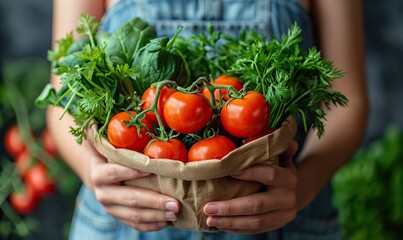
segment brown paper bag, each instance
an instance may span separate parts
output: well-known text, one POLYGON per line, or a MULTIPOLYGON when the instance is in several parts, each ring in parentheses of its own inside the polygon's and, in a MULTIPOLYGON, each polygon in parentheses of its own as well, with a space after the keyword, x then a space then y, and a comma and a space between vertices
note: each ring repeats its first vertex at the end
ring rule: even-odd
MULTIPOLYGON (((216 231, 216 228, 211 228, 206 225, 206 216, 203 212, 203 207, 207 202, 217 200, 226 200, 255 193, 264 190, 265 186, 257 182, 237 180, 229 176, 233 173, 241 170, 253 164, 259 163, 270 164, 278 164, 278 156, 285 151, 294 137, 297 129, 295 118, 290 117, 283 122, 281 127, 272 133, 255 141, 249 143, 236 149, 228 154, 220 160, 209 160, 185 163, 178 161, 166 159, 151 159, 147 156, 137 152, 125 149, 117 149, 109 143, 105 137, 96 137, 93 139, 95 147, 109 162, 117 163, 132 168, 147 172, 155 173, 153 175, 139 179, 126 181, 125 184, 153 190, 160 193, 174 197, 181 203, 181 209, 177 221, 172 223, 174 227, 205 231, 216 231)), ((90 136, 94 137, 96 130, 92 129, 90 136)))

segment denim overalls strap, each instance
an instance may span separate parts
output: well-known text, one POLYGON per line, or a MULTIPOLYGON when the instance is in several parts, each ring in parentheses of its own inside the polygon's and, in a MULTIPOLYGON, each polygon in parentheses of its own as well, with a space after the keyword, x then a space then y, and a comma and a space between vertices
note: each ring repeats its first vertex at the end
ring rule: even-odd
POLYGON ((189 34, 206 31, 208 24, 212 24, 216 30, 223 31, 236 37, 243 29, 252 29, 259 32, 265 37, 269 37, 274 36, 278 38, 284 35, 290 26, 296 21, 304 29, 302 46, 306 49, 313 45, 313 33, 309 17, 298 0, 117 0, 118 2, 111 8, 107 12, 103 19, 101 30, 113 31, 129 20, 136 16, 152 24, 156 28, 158 36, 172 36, 179 26, 185 27, 181 32, 180 36, 188 36, 189 34))
MULTIPOLYGON (((236 36, 244 29, 252 29, 259 32, 266 37, 274 37, 279 38, 285 34, 290 26, 296 21, 301 28, 303 41, 302 46, 305 50, 314 45, 313 33, 309 16, 298 0, 118 0, 114 6, 109 9, 102 20, 101 31, 114 31, 126 22, 135 17, 139 17, 156 27, 158 36, 171 36, 180 26, 184 27, 180 35, 185 36, 207 30, 208 24, 212 24, 217 30, 236 36)), ((102 206, 96 199, 94 195, 90 190, 83 186, 77 199, 77 206, 73 218, 70 237, 71 240, 91 239, 104 240, 132 239, 155 240, 159 239, 168 240, 194 240, 198 239, 209 240, 257 240, 261 239, 284 240, 336 240, 341 239, 339 225, 331 201, 331 188, 330 184, 321 191, 316 199, 311 204, 298 214, 297 218, 282 229, 268 233, 252 235, 238 235, 225 232, 209 233, 170 228, 166 228, 160 231, 146 233, 137 231, 121 223, 105 212, 102 206)), ((304 140, 304 132, 299 137, 301 147, 304 140)))

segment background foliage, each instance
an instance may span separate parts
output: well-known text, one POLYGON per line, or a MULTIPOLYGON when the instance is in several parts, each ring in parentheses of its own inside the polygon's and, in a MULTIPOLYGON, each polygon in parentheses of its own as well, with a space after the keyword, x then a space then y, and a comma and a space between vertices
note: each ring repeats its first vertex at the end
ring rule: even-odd
POLYGON ((403 130, 397 126, 391 125, 386 130, 384 135, 359 151, 349 164, 345 165, 336 175, 334 179, 334 202, 339 211, 340 220, 343 228, 346 240, 358 240, 375 239, 394 240, 400 239, 403 234, 403 197, 403 130))

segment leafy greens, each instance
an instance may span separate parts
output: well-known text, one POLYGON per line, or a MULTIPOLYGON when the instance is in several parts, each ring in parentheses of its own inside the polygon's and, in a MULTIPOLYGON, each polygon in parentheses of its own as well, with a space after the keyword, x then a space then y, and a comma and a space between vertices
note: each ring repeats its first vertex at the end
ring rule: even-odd
POLYGON ((192 72, 197 72, 214 78, 221 74, 227 74, 236 76, 247 84, 248 89, 257 91, 263 94, 271 107, 270 127, 279 127, 282 121, 289 116, 294 116, 298 113, 302 115, 305 130, 308 129, 308 119, 312 121, 312 126, 318 130, 318 135, 322 137, 324 130, 325 111, 320 107, 321 102, 329 109, 331 105, 340 106, 346 106, 348 102, 347 98, 339 92, 331 90, 331 82, 335 79, 342 77, 343 73, 333 67, 332 62, 321 58, 320 52, 315 48, 311 48, 308 53, 302 49, 299 44, 302 40, 300 36, 301 30, 295 23, 281 40, 274 38, 267 40, 258 33, 253 31, 244 31, 238 39, 215 31, 210 27, 207 35, 202 33, 191 36, 189 40, 181 39, 176 42, 177 51, 184 52, 192 72))
POLYGON ((338 209, 340 222, 343 230, 344 239, 349 240, 360 240, 373 239, 396 240, 401 239, 403 232, 402 228, 403 222, 403 151, 402 147, 403 143, 403 130, 396 125, 391 124, 385 130, 382 136, 360 149, 349 163, 345 165, 338 171, 333 180, 334 192, 333 199, 335 207, 338 209))
POLYGON ((61 76, 62 87, 58 92, 50 85, 46 86, 43 92, 36 100, 37 105, 43 107, 50 105, 63 107, 65 111, 72 115, 77 126, 76 128, 71 127, 71 133, 77 137, 77 142, 81 143, 86 136, 85 132, 88 125, 94 121, 101 125, 99 132, 103 132, 112 116, 128 106, 136 105, 139 99, 132 84, 138 70, 134 67, 130 67, 135 52, 155 37, 155 30, 146 23, 137 18, 130 21, 109 36, 98 31, 99 24, 94 21, 94 17, 82 14, 77 31, 87 37, 82 40, 73 41, 72 34, 68 34, 65 38, 58 42, 58 48, 49 52, 48 59, 52 62, 54 73, 61 76))
POLYGON ((56 43, 57 48, 48 52, 48 58, 52 64, 53 72, 61 76, 61 89, 57 90, 50 85, 46 86, 36 102, 39 107, 60 106, 74 118, 77 127, 71 127, 71 132, 80 144, 86 136, 86 129, 91 122, 99 125, 98 133, 105 134, 104 130, 112 116, 118 112, 131 110, 140 111, 141 107, 140 97, 147 88, 153 84, 165 80, 173 80, 181 87, 187 87, 201 77, 206 77, 212 80, 222 74, 227 74, 236 76, 245 82, 245 90, 254 90, 263 94, 271 107, 269 127, 277 128, 286 117, 301 114, 305 128, 308 129, 308 119, 312 121, 312 126, 318 129, 318 136, 322 135, 324 131, 325 111, 319 106, 323 104, 329 108, 332 104, 336 106, 345 106, 348 101, 341 93, 331 90, 331 81, 342 76, 342 72, 332 67, 332 62, 322 59, 319 52, 314 47, 307 53, 298 46, 301 40, 299 27, 295 24, 281 40, 273 39, 267 40, 255 31, 244 31, 238 39, 216 31, 210 26, 207 33, 194 34, 188 38, 179 37, 180 27, 171 40, 166 37, 157 38, 155 28, 138 18, 134 18, 112 33, 98 31, 100 24, 94 21, 94 17, 82 14, 76 31, 84 37, 74 41, 71 33, 56 43))

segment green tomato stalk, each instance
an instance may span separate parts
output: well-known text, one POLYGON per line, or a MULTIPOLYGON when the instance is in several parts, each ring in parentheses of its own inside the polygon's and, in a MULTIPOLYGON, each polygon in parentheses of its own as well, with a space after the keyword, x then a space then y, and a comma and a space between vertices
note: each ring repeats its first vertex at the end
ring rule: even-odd
MULTIPOLYGON (((160 115, 157 108, 160 95, 161 91, 164 86, 176 87, 177 83, 174 81, 168 80, 164 80, 154 84, 152 84, 156 86, 156 91, 153 102, 150 107, 144 110, 137 113, 137 115, 130 114, 133 118, 129 121, 125 121, 128 127, 132 126, 136 126, 139 133, 140 130, 139 125, 143 126, 146 128, 148 127, 143 124, 141 124, 142 118, 143 120, 146 115, 146 113, 151 112, 155 114, 158 124, 158 128, 160 133, 160 135, 157 139, 164 141, 169 141, 169 139, 173 138, 172 131, 169 135, 165 130, 165 128, 160 115)), ((156 138, 155 136, 152 138, 156 138)))

